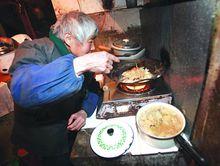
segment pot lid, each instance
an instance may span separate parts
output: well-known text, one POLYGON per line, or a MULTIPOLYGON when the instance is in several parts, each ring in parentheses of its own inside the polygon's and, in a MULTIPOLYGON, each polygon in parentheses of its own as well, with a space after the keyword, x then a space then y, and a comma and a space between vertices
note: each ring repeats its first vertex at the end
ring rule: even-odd
POLYGON ((102 157, 109 158, 117 157, 123 154, 128 150, 130 146, 133 141, 133 131, 129 125, 127 123, 116 120, 107 120, 95 128, 91 136, 90 141, 91 147, 96 154, 102 157))
POLYGON ((127 38, 123 39, 119 39, 114 42, 113 42, 112 46, 114 49, 123 50, 136 50, 140 49, 140 44, 127 38))

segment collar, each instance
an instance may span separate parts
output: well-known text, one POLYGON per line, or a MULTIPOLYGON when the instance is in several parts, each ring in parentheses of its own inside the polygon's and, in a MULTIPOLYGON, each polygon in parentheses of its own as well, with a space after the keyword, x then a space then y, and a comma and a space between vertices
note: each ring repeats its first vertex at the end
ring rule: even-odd
POLYGON ((49 34, 49 39, 55 44, 59 51, 62 56, 65 55, 72 53, 67 49, 67 48, 62 40, 57 37, 57 36, 52 33, 52 31, 50 31, 49 34))

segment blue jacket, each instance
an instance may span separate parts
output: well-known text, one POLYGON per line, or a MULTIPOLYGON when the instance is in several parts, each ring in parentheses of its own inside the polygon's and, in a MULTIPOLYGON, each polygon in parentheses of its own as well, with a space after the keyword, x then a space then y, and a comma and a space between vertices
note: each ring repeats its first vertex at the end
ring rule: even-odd
MULTIPOLYGON (((76 76, 74 68, 73 63, 75 56, 71 54, 59 57, 58 55, 54 55, 47 50, 46 51, 47 44, 43 47, 38 44, 43 41, 39 40, 34 44, 28 42, 24 44, 17 50, 15 59, 12 66, 10 70, 12 75, 13 75, 10 88, 14 101, 19 105, 25 108, 33 108, 38 106, 56 101, 69 96, 71 94, 76 94, 82 87, 84 80, 84 76, 82 75, 78 77, 76 76), (43 56, 48 53, 52 55, 43 56)), ((88 116, 91 116, 95 109, 98 103, 99 97, 96 93, 90 92, 88 91, 82 104, 82 108, 86 111, 88 116)))
POLYGON ((98 84, 92 76, 92 73, 85 73, 80 76, 76 76, 73 63, 75 56, 71 54, 61 56, 54 43, 47 38, 42 38, 22 43, 16 51, 16 55, 10 70, 12 77, 10 89, 15 103, 15 119, 12 134, 12 142, 17 145, 38 154, 42 156, 60 155, 61 154, 68 153, 73 141, 71 137, 76 133, 71 132, 66 129, 68 119, 72 113, 76 112, 83 108, 87 112, 88 116, 91 116, 97 106, 101 104, 102 92, 99 88, 98 84))

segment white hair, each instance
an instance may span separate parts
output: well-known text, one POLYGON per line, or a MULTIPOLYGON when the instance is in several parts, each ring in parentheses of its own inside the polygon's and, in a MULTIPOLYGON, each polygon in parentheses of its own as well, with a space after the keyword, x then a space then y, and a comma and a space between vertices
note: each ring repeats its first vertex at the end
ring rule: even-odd
POLYGON ((98 28, 97 25, 94 20, 84 13, 82 12, 72 11, 68 13, 67 13, 60 17, 57 21, 52 27, 51 29, 54 34, 61 39, 64 40, 64 36, 68 33, 74 35, 76 39, 83 43, 84 42, 95 37, 96 36, 98 32, 98 28))

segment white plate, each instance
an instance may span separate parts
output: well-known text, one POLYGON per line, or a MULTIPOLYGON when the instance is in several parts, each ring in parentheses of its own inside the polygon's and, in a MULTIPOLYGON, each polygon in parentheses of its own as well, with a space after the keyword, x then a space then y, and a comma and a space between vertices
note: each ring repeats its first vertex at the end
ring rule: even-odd
POLYGON ((127 123, 116 120, 111 119, 104 122, 95 128, 91 136, 90 140, 90 144, 93 151, 98 155, 102 157, 109 158, 117 157, 123 154, 128 150, 131 145, 133 141, 133 131, 131 127, 127 123), (112 135, 108 134, 107 130, 112 129, 114 130, 114 131, 112 135))

